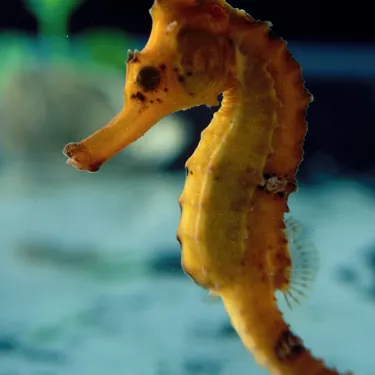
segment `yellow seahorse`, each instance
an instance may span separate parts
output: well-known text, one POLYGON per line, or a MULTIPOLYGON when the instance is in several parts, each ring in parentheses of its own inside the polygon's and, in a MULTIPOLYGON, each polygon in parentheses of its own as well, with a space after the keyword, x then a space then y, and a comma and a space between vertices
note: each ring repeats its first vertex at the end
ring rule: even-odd
MULTIPOLYGON (((312 98, 304 86, 300 66, 289 53, 285 42, 271 33, 270 23, 257 21, 244 11, 232 8, 225 0, 156 0, 150 11, 153 22, 149 40, 142 51, 128 52, 124 108, 110 123, 81 142, 68 144, 64 150, 70 164, 81 170, 96 171, 115 154, 140 137, 163 117, 170 113, 200 105, 214 106, 218 104, 218 95, 224 93, 221 107, 203 133, 197 149, 186 163, 187 179, 180 199, 181 215, 177 236, 182 248, 182 266, 195 282, 220 297, 241 340, 258 362, 272 374, 293 375, 312 375, 339 374, 333 369, 329 369, 322 360, 316 358, 291 331, 278 308, 274 292, 280 290, 287 296, 293 297, 293 268, 290 243, 287 230, 293 230, 293 223, 285 225, 284 214, 288 212, 288 196, 296 190, 296 173, 303 156, 302 146, 306 131, 305 111, 312 98)), ((301 279, 308 278, 308 269, 301 279)))

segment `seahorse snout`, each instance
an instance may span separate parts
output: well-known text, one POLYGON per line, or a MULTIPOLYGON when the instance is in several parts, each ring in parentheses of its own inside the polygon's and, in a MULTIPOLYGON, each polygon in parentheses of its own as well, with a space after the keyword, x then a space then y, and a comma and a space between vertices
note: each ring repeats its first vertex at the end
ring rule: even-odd
POLYGON ((79 170, 85 170, 89 172, 93 173, 98 171, 103 162, 96 160, 91 156, 89 151, 85 145, 80 142, 73 142, 66 145, 63 150, 63 154, 68 158, 67 163, 73 166, 79 170))

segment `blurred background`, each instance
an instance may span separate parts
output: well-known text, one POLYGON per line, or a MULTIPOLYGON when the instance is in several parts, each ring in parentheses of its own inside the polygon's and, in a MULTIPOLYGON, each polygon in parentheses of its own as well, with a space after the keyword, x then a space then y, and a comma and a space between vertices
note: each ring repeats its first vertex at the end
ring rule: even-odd
MULTIPOLYGON (((61 151, 66 143, 82 139, 109 121, 122 108, 126 50, 143 48, 151 28, 150 8, 153 1, 94 0, 3 0, 0 9, 0 375, 76 375, 225 375, 242 374, 265 375, 239 341, 220 302, 209 297, 183 274, 180 264, 180 249, 175 237, 180 213, 177 201, 185 180, 184 162, 195 149, 201 131, 209 122, 215 109, 199 108, 166 117, 141 140, 120 153, 95 174, 79 172, 66 164, 61 151)), ((304 224, 320 254, 320 266, 317 279, 304 302, 290 311, 280 299, 286 318, 313 352, 341 371, 353 370, 356 375, 375 375, 373 349, 375 345, 375 125, 375 30, 369 5, 365 1, 346 4, 341 2, 233 1, 231 5, 245 9, 256 18, 272 21, 276 33, 288 40, 291 51, 302 65, 306 84, 316 99, 308 111, 309 130, 305 145, 305 158, 298 175, 300 190, 289 199, 292 216, 304 224)))

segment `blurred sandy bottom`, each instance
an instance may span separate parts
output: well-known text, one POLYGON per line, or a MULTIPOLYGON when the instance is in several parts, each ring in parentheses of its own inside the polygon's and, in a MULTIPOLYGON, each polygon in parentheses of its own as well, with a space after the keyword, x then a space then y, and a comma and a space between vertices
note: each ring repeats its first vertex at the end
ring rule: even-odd
MULTIPOLYGON (((170 175, 164 174, 112 179, 80 174, 77 180, 62 184, 26 184, 22 187, 16 177, 3 176, 0 185, 0 302, 0 375, 100 374, 159 375, 201 375, 266 374, 253 361, 229 326, 228 319, 219 301, 213 301, 181 272, 179 261, 180 252, 175 236, 180 213, 177 203, 184 181, 184 174, 170 175)), ((375 259, 375 197, 356 185, 343 181, 314 190, 303 188, 291 198, 291 213, 311 230, 311 235, 320 252, 321 266, 315 287, 302 306, 291 311, 280 303, 295 331, 303 337, 307 346, 341 371, 352 370, 358 375, 375 374, 372 350, 375 344, 375 265, 368 260, 375 259)))

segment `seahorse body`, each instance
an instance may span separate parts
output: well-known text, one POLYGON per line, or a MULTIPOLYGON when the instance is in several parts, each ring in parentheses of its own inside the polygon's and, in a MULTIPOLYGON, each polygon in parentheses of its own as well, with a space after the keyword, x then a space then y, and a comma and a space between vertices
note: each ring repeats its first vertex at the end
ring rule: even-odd
POLYGON ((276 304, 275 290, 287 291, 290 286, 291 258, 285 228, 284 214, 289 211, 287 202, 289 194, 296 190, 295 174, 303 156, 302 146, 306 131, 305 112, 312 97, 304 87, 300 67, 288 51, 284 40, 272 36, 269 23, 257 21, 243 11, 233 8, 223 0, 156 0, 151 10, 153 25, 149 40, 142 51, 130 52, 127 64, 124 108, 109 124, 81 142, 67 145, 64 150, 69 163, 82 170, 95 171, 113 155, 141 136, 161 118, 173 112, 204 104, 210 106, 217 104, 218 94, 224 93, 221 107, 203 133, 197 149, 186 163, 187 179, 180 199, 181 215, 177 236, 182 246, 182 264, 185 271, 196 283, 221 297, 233 324, 244 344, 254 355, 257 361, 273 374, 292 375, 312 375, 339 374, 314 356, 290 330, 276 304))

